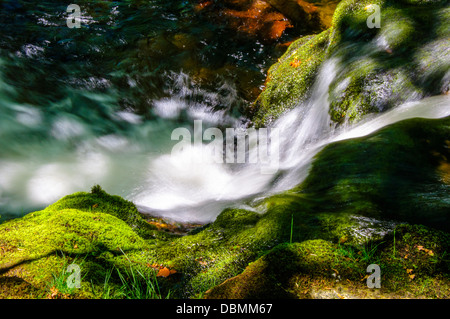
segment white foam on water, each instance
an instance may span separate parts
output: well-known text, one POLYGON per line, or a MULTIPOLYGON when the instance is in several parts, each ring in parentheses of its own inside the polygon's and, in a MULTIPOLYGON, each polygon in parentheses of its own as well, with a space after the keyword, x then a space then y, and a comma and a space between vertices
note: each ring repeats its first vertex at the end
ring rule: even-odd
MULTIPOLYGON (((285 114, 272 125, 279 130, 278 148, 279 152, 278 171, 262 173, 262 163, 250 164, 216 163, 212 157, 213 143, 204 142, 172 155, 168 149, 176 143, 170 139, 170 135, 157 135, 157 141, 151 137, 155 134, 143 120, 126 112, 112 114, 133 126, 133 135, 112 134, 93 135, 94 129, 83 123, 78 118, 62 115, 54 120, 52 130, 54 140, 34 143, 32 156, 27 156, 27 150, 18 151, 18 155, 0 159, 0 203, 20 212, 37 206, 44 207, 64 196, 79 191, 87 191, 97 183, 110 193, 120 195, 134 202, 141 211, 185 221, 208 222, 214 220, 224 208, 237 205, 245 205, 247 200, 257 197, 262 197, 292 188, 302 182, 307 175, 315 155, 328 144, 336 141, 368 135, 389 124, 414 117, 439 118, 450 116, 450 96, 438 96, 404 104, 389 111, 367 119, 356 125, 335 130, 328 115, 328 89, 340 68, 339 61, 332 59, 324 63, 312 88, 311 98, 285 114), (74 137, 80 138, 75 148, 66 152, 52 150, 65 147, 66 143, 74 141, 74 137)), ((215 113, 200 104, 191 103, 175 98, 162 100, 155 104, 162 117, 176 116, 181 109, 189 110, 193 119, 198 116, 210 124, 223 122, 224 113, 215 113)), ((37 125, 41 122, 30 122, 26 114, 33 114, 33 109, 22 109, 23 117, 15 120, 28 125, 37 125)), ((99 102, 105 98, 98 96, 99 102)), ((190 92, 186 87, 185 95, 190 92)))

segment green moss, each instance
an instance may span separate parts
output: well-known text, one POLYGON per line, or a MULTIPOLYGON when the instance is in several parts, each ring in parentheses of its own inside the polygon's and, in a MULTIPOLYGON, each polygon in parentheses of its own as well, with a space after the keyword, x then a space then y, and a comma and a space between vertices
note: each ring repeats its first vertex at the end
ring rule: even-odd
POLYGON ((47 211, 58 211, 68 208, 75 209, 86 212, 94 213, 99 212, 109 214, 118 218, 125 222, 139 235, 144 238, 152 238, 156 237, 160 234, 155 231, 156 227, 146 222, 142 217, 133 203, 124 199, 119 196, 107 194, 99 185, 93 187, 90 193, 81 192, 66 196, 55 203, 46 208, 47 211))
MULTIPOLYGON (((104 282, 106 271, 112 267, 122 269, 129 266, 129 260, 123 256, 124 252, 139 266, 152 261, 150 251, 153 243, 145 240, 153 229, 145 226, 145 222, 139 214, 133 204, 117 196, 110 196, 99 187, 94 187, 91 193, 78 193, 67 196, 56 203, 41 211, 31 213, 21 218, 11 220, 0 224, 0 273, 4 281, 21 281, 23 287, 21 296, 26 298, 37 291, 41 293, 40 297, 46 298, 49 292, 47 287, 55 274, 64 271, 63 266, 66 259, 74 260, 78 259, 83 260, 82 272, 88 275, 82 284, 82 288, 76 291, 76 296, 81 297, 86 296, 93 297, 91 284, 100 285, 104 282)), ((2 296, 7 297, 7 293, 2 296)))
POLYGON ((397 257, 392 257, 393 236, 385 238, 383 242, 369 243, 362 247, 348 245, 335 244, 322 240, 308 240, 300 243, 279 245, 268 253, 249 265, 242 274, 228 280, 206 292, 205 298, 235 298, 239 299, 260 298, 313 298, 328 295, 318 291, 334 290, 337 298, 343 298, 343 294, 351 298, 401 298, 410 297, 447 298, 450 294, 448 268, 449 259, 447 254, 449 241, 448 234, 417 225, 401 225, 396 228, 396 236, 397 257), (379 264, 381 271, 381 289, 368 289, 366 285, 366 267, 372 263, 379 264), (433 247, 433 251, 424 247, 433 247))
POLYGON ((284 289, 293 273, 304 271, 311 273, 320 273, 326 268, 333 259, 334 256, 331 245, 327 242, 322 240, 312 240, 294 244, 287 244, 279 245, 267 254, 248 266, 242 274, 227 281, 211 290, 206 293, 207 298, 238 298, 242 299, 251 298, 290 298, 294 297, 284 289))
POLYGON ((280 58, 278 63, 272 66, 269 71, 265 89, 258 98, 253 107, 258 110, 254 118, 254 124, 258 127, 269 125, 284 112, 293 108, 300 101, 305 100, 313 81, 318 68, 325 56, 328 45, 329 29, 313 37, 307 37, 301 38, 292 44, 284 55, 280 58))
POLYGON ((330 113, 332 121, 339 123, 346 121, 355 122, 361 120, 366 114, 382 112, 410 100, 448 92, 449 87, 448 74, 450 67, 447 56, 449 30, 448 23, 449 10, 445 5, 445 1, 420 1, 366 0, 362 1, 346 0, 340 2, 334 14, 331 28, 313 37, 302 38, 291 44, 284 56, 269 71, 265 88, 255 103, 254 122, 256 126, 269 125, 283 113, 306 100, 310 88, 313 83, 319 67, 323 61, 332 57, 338 57, 340 68, 329 89, 330 113), (372 13, 368 9, 368 5, 379 5, 381 28, 368 28, 367 21, 372 13))
POLYGON ((442 182, 445 174, 440 167, 446 165, 449 154, 447 145, 450 118, 436 120, 414 119, 398 122, 368 136, 331 144, 319 153, 306 180, 297 190, 311 198, 317 199, 315 210, 319 212, 339 212, 344 214, 359 215, 379 219, 394 219, 414 223, 422 223, 440 229, 448 231, 450 227, 446 215, 448 211, 448 202, 445 195, 448 191, 448 184, 442 182))

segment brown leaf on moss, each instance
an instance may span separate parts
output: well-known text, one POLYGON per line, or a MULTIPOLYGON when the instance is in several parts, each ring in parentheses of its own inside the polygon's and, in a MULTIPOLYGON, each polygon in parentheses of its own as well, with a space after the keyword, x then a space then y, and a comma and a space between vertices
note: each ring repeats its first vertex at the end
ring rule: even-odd
POLYGON ((50 294, 48 294, 47 298, 50 299, 56 299, 58 296, 59 290, 55 287, 54 286, 50 288, 50 294))
POLYGON ((162 267, 164 268, 160 268, 156 276, 159 277, 168 277, 168 276, 176 273, 178 272, 174 269, 170 269, 166 267, 162 267))
POLYGON ((432 250, 425 248, 422 246, 417 246, 417 248, 419 251, 423 251, 429 255, 432 256, 434 255, 434 252, 432 250))
POLYGON ((290 63, 290 67, 291 66, 295 68, 299 67, 301 64, 302 63, 301 60, 298 60, 296 59, 290 63))
POLYGON ((170 271, 167 267, 163 267, 165 268, 161 268, 159 271, 158 270, 157 277, 168 277, 170 275, 170 271))

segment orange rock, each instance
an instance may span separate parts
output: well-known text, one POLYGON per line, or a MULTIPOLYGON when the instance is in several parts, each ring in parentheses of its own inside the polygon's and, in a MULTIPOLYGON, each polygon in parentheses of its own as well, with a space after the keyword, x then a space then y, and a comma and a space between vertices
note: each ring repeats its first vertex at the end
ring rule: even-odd
POLYGON ((251 1, 246 1, 246 6, 237 6, 233 5, 222 10, 220 16, 229 27, 243 33, 266 40, 276 40, 282 35, 286 28, 292 27, 292 26, 286 17, 281 13, 275 10, 268 2, 261 0, 255 0, 251 1))
POLYGON ((207 7, 211 5, 212 3, 212 1, 208 0, 206 1, 202 1, 199 3, 194 7, 196 11, 198 11, 202 10, 207 7))

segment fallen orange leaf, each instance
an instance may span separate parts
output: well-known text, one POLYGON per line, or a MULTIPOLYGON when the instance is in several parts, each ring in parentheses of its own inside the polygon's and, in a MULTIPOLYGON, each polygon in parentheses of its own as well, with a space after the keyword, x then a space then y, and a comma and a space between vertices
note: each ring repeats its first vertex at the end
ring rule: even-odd
POLYGON ((296 59, 290 63, 290 67, 291 66, 295 68, 298 68, 296 67, 300 66, 301 62, 301 60, 298 60, 296 59))
POLYGON ((165 268, 161 268, 159 271, 158 270, 157 277, 168 277, 170 275, 170 271, 167 267, 163 267, 165 268))
POLYGON ((53 299, 58 296, 58 292, 59 292, 57 288, 54 286, 50 288, 50 292, 52 292, 48 295, 48 299, 53 299))

